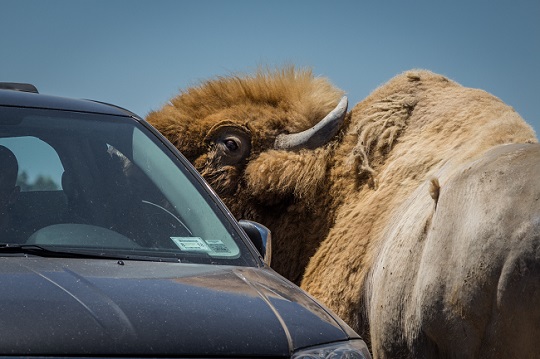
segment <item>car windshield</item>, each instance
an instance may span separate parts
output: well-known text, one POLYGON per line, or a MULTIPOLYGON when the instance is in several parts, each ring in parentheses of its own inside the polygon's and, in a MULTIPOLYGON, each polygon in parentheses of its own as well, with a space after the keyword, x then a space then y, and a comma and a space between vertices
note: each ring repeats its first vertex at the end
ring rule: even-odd
POLYGON ((256 260, 220 206, 208 193, 207 189, 165 145, 148 129, 133 118, 89 113, 12 107, 0 107, 0 244, 4 247, 37 247, 52 251, 91 254, 124 258, 169 259, 185 262, 239 265, 256 265, 256 260))

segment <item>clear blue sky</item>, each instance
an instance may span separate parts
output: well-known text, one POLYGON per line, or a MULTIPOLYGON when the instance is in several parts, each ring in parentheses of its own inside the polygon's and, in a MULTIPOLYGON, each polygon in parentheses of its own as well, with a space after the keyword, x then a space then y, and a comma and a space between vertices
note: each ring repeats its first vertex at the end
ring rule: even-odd
POLYGON ((267 0, 202 0, 180 1, 150 0, 46 0, 0 0, 0 81, 27 82, 35 84, 42 93, 99 100, 123 106, 143 116, 165 103, 180 90, 210 77, 240 72, 250 72, 260 65, 279 66, 284 64, 311 67, 315 74, 327 77, 336 85, 348 93, 351 105, 357 103, 378 86, 397 74, 412 68, 424 68, 443 74, 464 85, 483 89, 494 94, 513 107, 540 133, 540 0, 425 1, 267 0))

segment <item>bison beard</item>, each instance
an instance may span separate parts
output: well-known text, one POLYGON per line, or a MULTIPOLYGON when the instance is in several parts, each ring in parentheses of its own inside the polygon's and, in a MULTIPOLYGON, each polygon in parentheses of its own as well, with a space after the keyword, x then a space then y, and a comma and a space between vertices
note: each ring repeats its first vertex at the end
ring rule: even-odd
POLYGON ((540 336, 539 316, 540 294, 538 287, 539 249, 540 185, 532 181, 513 181, 511 176, 538 178, 540 154, 536 143, 517 149, 506 144, 537 142, 534 132, 513 109, 484 91, 466 88, 440 75, 425 71, 410 71, 395 77, 353 108, 321 146, 303 145, 275 149, 276 140, 281 134, 308 133, 327 114, 340 107, 341 92, 324 79, 312 77, 311 72, 288 68, 276 71, 260 71, 254 75, 213 79, 179 94, 170 104, 148 116, 148 121, 169 138, 193 162, 237 217, 260 221, 272 230, 274 240, 273 267, 322 301, 371 341, 374 357, 532 357, 540 354, 533 341, 540 336), (518 300, 514 290, 529 294, 528 300, 518 300), (483 206, 468 206, 467 216, 459 215, 472 200, 483 206), (514 311, 521 313, 519 325, 511 320, 514 311), (492 218, 498 218, 497 231, 490 227, 492 218), (207 136, 216 128, 223 129, 218 136, 207 136), (479 181, 499 185, 495 187, 477 185, 479 181), (501 171, 487 171, 496 162, 501 171), (454 218, 451 226, 445 225, 445 218, 454 218), (510 222, 504 213, 516 214, 510 222), (224 141, 234 138, 236 146, 224 141))

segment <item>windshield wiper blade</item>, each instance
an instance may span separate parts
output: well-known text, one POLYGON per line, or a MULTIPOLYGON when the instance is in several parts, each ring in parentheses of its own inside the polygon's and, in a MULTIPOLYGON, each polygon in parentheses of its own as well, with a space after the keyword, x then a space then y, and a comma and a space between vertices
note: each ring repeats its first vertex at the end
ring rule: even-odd
POLYGON ((206 261, 211 261, 211 257, 206 253, 186 253, 170 255, 163 255, 163 253, 113 253, 97 250, 99 249, 69 249, 55 250, 34 244, 22 244, 0 243, 0 254, 26 254, 44 257, 65 258, 105 259, 122 260, 149 261, 155 262, 190 263, 195 259, 206 261))
POLYGON ((18 244, 0 243, 0 254, 6 253, 13 254, 27 254, 45 257, 68 258, 78 258, 101 259, 128 259, 126 255, 111 255, 107 253, 93 251, 91 252, 85 252, 70 250, 53 250, 34 244, 18 244))

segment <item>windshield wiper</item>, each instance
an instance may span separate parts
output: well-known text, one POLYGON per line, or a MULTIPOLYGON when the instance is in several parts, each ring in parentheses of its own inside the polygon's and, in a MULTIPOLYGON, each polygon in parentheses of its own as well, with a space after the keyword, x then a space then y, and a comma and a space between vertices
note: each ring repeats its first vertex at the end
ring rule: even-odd
POLYGON ((0 243, 0 254, 10 253, 11 254, 27 254, 45 257, 68 258, 79 258, 102 259, 127 259, 125 255, 111 255, 107 253, 93 251, 91 252, 67 250, 54 250, 43 247, 39 245, 31 244, 20 244, 0 243))
POLYGON ((183 253, 180 255, 166 256, 149 253, 134 254, 132 253, 116 253, 112 254, 108 252, 100 251, 97 249, 70 249, 54 250, 35 244, 22 244, 0 243, 0 255, 5 254, 28 254, 42 257, 65 258, 103 259, 126 260, 181 263, 184 262, 192 262, 195 258, 209 261, 210 257, 207 253, 183 253))

